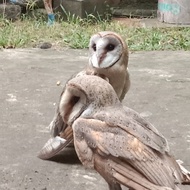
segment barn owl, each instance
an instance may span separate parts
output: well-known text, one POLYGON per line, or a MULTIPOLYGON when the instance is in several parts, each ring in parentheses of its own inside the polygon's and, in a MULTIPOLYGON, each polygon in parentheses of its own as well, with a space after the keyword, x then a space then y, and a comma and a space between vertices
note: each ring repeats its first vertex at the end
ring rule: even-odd
MULTIPOLYGON (((130 86, 130 82, 128 70, 128 49, 127 45, 124 40, 117 34, 113 32, 109 31, 104 31, 93 35, 90 40, 89 47, 89 62, 86 68, 82 71, 75 75, 74 77, 77 77, 85 75, 96 75, 108 81, 113 87, 118 97, 122 101, 130 86)), ((61 146, 62 142, 60 138, 59 139, 60 134, 59 132, 66 127, 61 117, 58 108, 52 121, 49 126, 51 130, 52 138, 46 145, 52 144, 54 148, 50 152, 40 156, 40 157, 44 159, 48 159, 57 154, 62 150, 61 146)), ((41 151, 41 155, 42 153, 44 151, 41 151)))
POLYGON ((89 64, 88 69, 92 70, 99 75, 102 75, 108 78, 109 82, 113 87, 120 100, 124 100, 123 99, 127 91, 129 90, 130 84, 128 69, 128 49, 127 45, 123 39, 117 34, 112 32, 104 31, 105 32, 100 32, 92 36, 90 40, 89 47, 89 64))
POLYGON ((170 154, 167 140, 155 129, 153 125, 144 125, 144 120, 138 119, 137 121, 135 118, 141 118, 140 115, 133 117, 129 117, 129 111, 123 107, 111 85, 100 77, 87 75, 71 79, 66 85, 65 90, 61 96, 59 108, 60 114, 65 124, 67 124, 66 130, 62 131, 64 137, 63 142, 66 146, 71 139, 72 133, 74 138, 74 143, 75 149, 80 160, 84 166, 95 169, 107 182, 110 190, 121 190, 121 184, 133 190, 180 190, 176 185, 185 183, 190 185, 190 172, 183 173, 179 165, 170 154))

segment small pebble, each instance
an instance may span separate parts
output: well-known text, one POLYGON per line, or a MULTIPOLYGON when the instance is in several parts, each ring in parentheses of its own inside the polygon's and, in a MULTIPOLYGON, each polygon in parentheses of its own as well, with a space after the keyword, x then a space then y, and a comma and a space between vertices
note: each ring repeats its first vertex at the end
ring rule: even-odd
POLYGON ((61 82, 59 81, 57 81, 56 85, 57 83, 57 86, 60 86, 61 82))
POLYGON ((48 49, 52 47, 52 44, 48 42, 42 42, 44 43, 40 43, 38 46, 39 48, 44 49, 48 49))

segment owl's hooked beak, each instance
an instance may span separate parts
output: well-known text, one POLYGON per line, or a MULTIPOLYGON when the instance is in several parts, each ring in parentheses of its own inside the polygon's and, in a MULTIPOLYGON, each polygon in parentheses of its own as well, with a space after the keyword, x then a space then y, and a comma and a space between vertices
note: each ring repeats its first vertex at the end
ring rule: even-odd
POLYGON ((101 50, 97 50, 97 52, 93 55, 91 60, 93 67, 97 68, 101 68, 101 65, 104 60, 106 56, 106 52, 101 50))
POLYGON ((97 54, 98 65, 100 66, 106 56, 106 52, 104 52, 102 53, 98 55, 97 54))

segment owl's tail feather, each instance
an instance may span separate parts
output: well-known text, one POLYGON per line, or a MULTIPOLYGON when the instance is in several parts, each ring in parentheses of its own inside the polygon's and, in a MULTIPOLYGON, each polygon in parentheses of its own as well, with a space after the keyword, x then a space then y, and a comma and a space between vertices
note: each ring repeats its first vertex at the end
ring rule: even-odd
POLYGON ((176 161, 178 164, 181 170, 183 175, 183 179, 182 184, 185 185, 190 185, 190 171, 188 171, 183 165, 182 167, 183 161, 179 160, 176 160, 176 161))
MULTIPOLYGON (((111 163, 112 169, 112 174, 116 181, 121 184, 128 187, 133 189, 146 190, 172 190, 172 188, 166 187, 164 187, 158 186, 152 183, 145 178, 140 174, 134 170, 131 166, 127 165, 124 164, 126 163, 121 163, 119 164, 115 162, 113 162, 111 163)), ((180 189, 175 189, 178 190, 180 189)))

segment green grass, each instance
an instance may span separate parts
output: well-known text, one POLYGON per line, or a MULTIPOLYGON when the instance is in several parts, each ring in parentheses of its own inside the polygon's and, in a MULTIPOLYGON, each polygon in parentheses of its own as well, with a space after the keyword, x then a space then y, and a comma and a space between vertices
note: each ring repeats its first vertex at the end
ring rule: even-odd
POLYGON ((84 20, 77 18, 72 17, 68 17, 67 22, 61 21, 56 22, 54 26, 48 27, 46 22, 42 19, 33 19, 25 17, 21 20, 17 21, 13 23, 9 21, 4 19, 0 19, 0 48, 18 48, 33 47, 37 45, 41 42, 51 42, 55 46, 59 47, 84 48, 88 47, 89 40, 91 35, 99 31, 108 30, 114 31, 118 33, 123 36, 126 40, 131 51, 144 50, 190 50, 190 27, 180 27, 158 28, 127 27, 127 26, 123 24, 110 21, 96 20, 92 17, 84 20))

